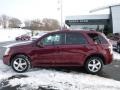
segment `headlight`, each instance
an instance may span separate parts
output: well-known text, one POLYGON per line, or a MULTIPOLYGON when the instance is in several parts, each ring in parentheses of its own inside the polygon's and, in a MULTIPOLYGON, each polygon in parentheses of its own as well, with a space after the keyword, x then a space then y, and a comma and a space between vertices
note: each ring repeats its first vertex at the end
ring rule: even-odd
POLYGON ((10 48, 7 48, 4 54, 4 55, 8 55, 8 54, 10 50, 10 48))

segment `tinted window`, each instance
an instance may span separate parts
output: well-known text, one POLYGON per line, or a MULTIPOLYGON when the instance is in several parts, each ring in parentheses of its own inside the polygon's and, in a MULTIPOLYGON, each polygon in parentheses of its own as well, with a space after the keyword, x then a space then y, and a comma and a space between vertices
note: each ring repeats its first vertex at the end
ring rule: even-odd
POLYGON ((64 34, 51 34, 53 35, 49 35, 41 40, 41 44, 44 45, 55 45, 64 44, 64 34))
POLYGON ((67 33, 66 36, 66 44, 86 44, 86 39, 83 37, 84 36, 79 33, 67 33))
POLYGON ((93 41, 98 43, 99 44, 103 44, 107 43, 106 39, 102 36, 98 34, 92 33, 88 34, 88 35, 93 41))

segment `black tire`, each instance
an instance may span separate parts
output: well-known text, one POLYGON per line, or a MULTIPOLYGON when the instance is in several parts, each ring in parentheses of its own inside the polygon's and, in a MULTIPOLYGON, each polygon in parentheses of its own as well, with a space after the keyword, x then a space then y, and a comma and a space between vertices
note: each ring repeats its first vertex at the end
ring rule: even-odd
POLYGON ((117 52, 120 53, 120 45, 118 43, 117 48, 117 52))
POLYGON ((85 71, 86 69, 87 73, 92 74, 96 74, 101 71, 101 70, 103 66, 103 62, 101 58, 96 56, 94 56, 90 58, 86 61, 85 66, 85 71), (92 67, 92 65, 93 65, 93 66, 92 67), (93 70, 92 71, 92 69, 93 69, 93 70))
POLYGON ((26 39, 29 41, 30 39, 31 38, 26 39))
POLYGON ((19 41, 19 39, 16 39, 16 41, 19 41))
POLYGON ((24 41, 26 39, 22 38, 21 37, 21 41, 24 41))
POLYGON ((25 72, 31 68, 31 64, 29 58, 27 56, 23 55, 18 55, 16 56, 12 59, 11 64, 12 69, 16 72, 21 73, 25 72))

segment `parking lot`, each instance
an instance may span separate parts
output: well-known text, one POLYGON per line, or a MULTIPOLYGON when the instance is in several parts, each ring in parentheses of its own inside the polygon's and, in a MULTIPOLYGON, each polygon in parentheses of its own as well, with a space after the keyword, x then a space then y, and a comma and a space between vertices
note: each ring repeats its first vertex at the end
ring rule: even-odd
MULTIPOLYGON (((96 75, 98 76, 110 79, 114 79, 115 80, 120 81, 120 61, 118 60, 113 60, 113 62, 109 65, 104 66, 103 70, 99 73, 96 75)), ((70 73, 74 74, 72 72, 78 73, 78 74, 82 73, 86 73, 83 68, 73 68, 75 69, 71 68, 43 68, 46 70, 53 70, 58 71, 62 73, 70 73)), ((2 60, 2 57, 5 52, 6 48, 4 46, 11 44, 18 43, 18 41, 8 41, 10 42, 6 42, 0 43, 0 60, 2 60)), ((8 78, 8 80, 4 80, 0 82, 0 85, 8 85, 5 83, 8 83, 9 79, 11 79, 9 80, 16 78, 14 79, 19 78, 25 78, 29 76, 23 74, 22 75, 14 76, 8 78)), ((20 86, 16 87, 18 86, 13 87, 7 86, 1 89, 0 90, 17 90, 15 89, 19 87, 20 86)), ((39 86, 40 90, 53 90, 55 89, 51 89, 40 87, 39 86)), ((21 42, 20 40, 19 42, 21 42)), ((35 68, 34 70, 36 70, 35 68)), ((39 69, 38 70, 39 72, 39 69)))
MULTIPOLYGON (((102 77, 114 79, 120 81, 120 61, 116 60, 115 59, 112 63, 112 64, 104 66, 103 70, 97 75, 102 77)), ((17 43, 18 41, 8 41, 10 42, 6 42, 0 43, 0 58, 1 60, 6 48, 2 46, 5 46, 11 44, 17 43)), ((82 70, 76 70, 78 69, 74 70, 79 72, 80 71, 81 72, 85 72, 81 69, 82 70)), ((64 70, 66 71, 70 71, 73 69, 66 69, 68 70, 64 70)), ((20 42, 21 41, 19 41, 19 42, 20 42)), ((63 69, 62 68, 62 70, 63 70, 63 69)))

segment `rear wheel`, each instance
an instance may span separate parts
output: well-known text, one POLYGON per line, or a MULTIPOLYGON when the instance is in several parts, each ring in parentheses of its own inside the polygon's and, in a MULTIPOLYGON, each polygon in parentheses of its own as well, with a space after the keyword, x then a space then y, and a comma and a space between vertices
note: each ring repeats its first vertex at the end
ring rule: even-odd
POLYGON ((14 57, 11 63, 12 69, 17 72, 20 73, 24 72, 28 70, 29 70, 29 69, 31 65, 29 60, 27 56, 23 55, 18 55, 14 57))
POLYGON ((120 45, 117 45, 117 52, 120 53, 120 45))
POLYGON ((16 38, 16 41, 18 41, 20 40, 16 38))
POLYGON ((103 62, 101 58, 99 57, 92 57, 88 59, 85 64, 85 68, 87 72, 91 74, 95 74, 101 71, 101 70, 103 66, 103 62))

